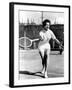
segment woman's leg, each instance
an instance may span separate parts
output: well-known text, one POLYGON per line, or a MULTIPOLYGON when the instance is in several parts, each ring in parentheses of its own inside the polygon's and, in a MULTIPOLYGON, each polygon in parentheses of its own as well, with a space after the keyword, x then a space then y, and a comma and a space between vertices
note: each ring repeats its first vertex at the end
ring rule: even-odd
POLYGON ((45 67, 45 77, 47 77, 47 58, 48 58, 47 54, 47 50, 44 51, 44 55, 45 67))
POLYGON ((45 77, 47 78, 48 77, 47 73, 49 61, 49 53, 50 51, 49 50, 45 50, 44 61, 45 59, 45 77))
POLYGON ((39 51, 40 57, 41 55, 42 62, 43 68, 44 66, 44 58, 41 52, 42 51, 39 51))
POLYGON ((41 56, 43 69, 42 70, 43 75, 45 72, 45 64, 44 55, 44 51, 39 51, 40 56, 41 56))
POLYGON ((50 50, 45 49, 44 51, 39 51, 40 56, 41 56, 43 68, 42 71, 43 74, 45 74, 45 78, 48 78, 47 72, 48 68, 49 60, 49 54, 50 50))

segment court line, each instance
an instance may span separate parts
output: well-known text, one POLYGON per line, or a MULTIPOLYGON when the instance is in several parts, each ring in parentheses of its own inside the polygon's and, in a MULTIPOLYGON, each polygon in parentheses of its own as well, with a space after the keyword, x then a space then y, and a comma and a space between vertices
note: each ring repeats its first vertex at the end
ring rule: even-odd
POLYGON ((49 73, 47 74, 54 75, 63 75, 65 74, 53 73, 49 73))

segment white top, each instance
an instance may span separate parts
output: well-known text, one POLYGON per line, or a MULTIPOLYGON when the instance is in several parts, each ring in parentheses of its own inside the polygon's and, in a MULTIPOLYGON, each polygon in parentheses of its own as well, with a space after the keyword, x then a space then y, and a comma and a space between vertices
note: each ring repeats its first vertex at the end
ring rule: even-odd
POLYGON ((50 49, 50 46, 49 41, 52 37, 52 39, 56 39, 56 38, 53 32, 49 29, 46 31, 44 30, 40 31, 40 33, 39 34, 42 40, 42 41, 39 42, 39 47, 38 45, 39 49, 50 49))
POLYGON ((56 38, 53 32, 49 29, 47 31, 43 30, 38 34, 41 36, 41 37, 43 41, 49 41, 52 37, 52 39, 56 39, 56 38))

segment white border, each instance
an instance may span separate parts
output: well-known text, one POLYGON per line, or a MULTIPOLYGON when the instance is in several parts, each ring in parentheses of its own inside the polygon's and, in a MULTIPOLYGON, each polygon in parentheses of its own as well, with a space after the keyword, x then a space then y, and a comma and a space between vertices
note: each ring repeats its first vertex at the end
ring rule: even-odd
POLYGON ((65 83, 63 82, 68 82, 68 70, 69 70, 68 66, 69 68, 68 64, 69 66, 68 59, 69 59, 68 54, 69 53, 68 50, 68 43, 69 37, 68 39, 69 35, 68 37, 69 33, 68 32, 69 27, 68 24, 69 26, 68 22, 69 24, 68 20, 68 16, 69 18, 68 13, 68 8, 64 8, 60 7, 62 8, 56 7, 50 7, 38 6, 34 6, 24 5, 26 6, 22 5, 14 5, 14 85, 17 85, 15 86, 20 85, 26 85, 41 84, 46 84, 50 83, 48 84, 53 83, 63 83, 61 82, 65 83), (33 79, 29 80, 31 79, 27 80, 18 80, 18 44, 19 30, 18 15, 18 11, 20 10, 37 10, 41 11, 39 10, 44 11, 48 11, 46 10, 51 11, 60 12, 64 12, 64 46, 65 44, 64 49, 64 77, 60 78, 55 78, 41 79, 35 79, 31 80, 33 79))

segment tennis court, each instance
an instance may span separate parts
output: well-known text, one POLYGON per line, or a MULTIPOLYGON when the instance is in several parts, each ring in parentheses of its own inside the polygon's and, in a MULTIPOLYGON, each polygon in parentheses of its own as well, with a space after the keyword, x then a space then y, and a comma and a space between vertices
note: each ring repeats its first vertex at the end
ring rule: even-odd
MULTIPOLYGON (((24 79, 32 79, 41 78, 45 78, 43 77, 45 76, 40 73, 42 69, 41 57, 40 56, 37 49, 35 50, 19 50, 19 79, 23 80, 24 79)), ((50 59, 48 67, 48 74, 49 78, 53 78, 62 77, 64 76, 64 54, 60 55, 59 52, 60 51, 51 51, 50 55, 50 59)))

